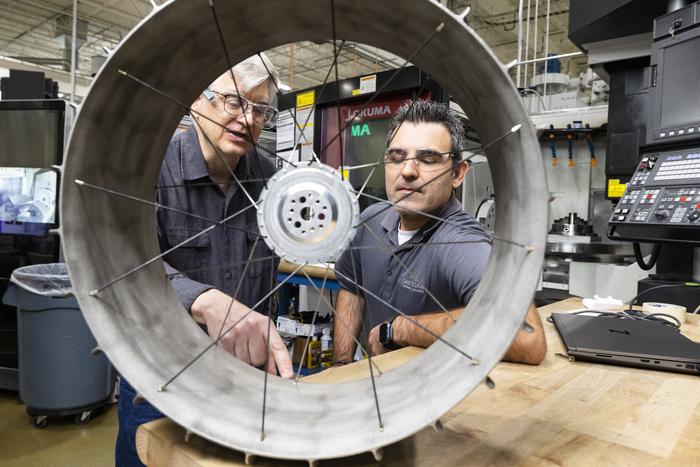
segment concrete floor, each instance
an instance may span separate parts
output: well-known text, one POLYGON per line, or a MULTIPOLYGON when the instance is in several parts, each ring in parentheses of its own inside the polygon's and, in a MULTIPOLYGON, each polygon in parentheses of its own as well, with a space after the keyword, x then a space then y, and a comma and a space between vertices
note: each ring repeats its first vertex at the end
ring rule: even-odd
POLYGON ((91 420, 87 425, 79 426, 74 423, 71 417, 64 420, 50 420, 49 425, 43 429, 34 428, 30 417, 26 412, 26 406, 18 400, 17 392, 0 391, 0 467, 50 466, 55 467, 72 466, 114 466, 114 447, 117 431, 117 404, 109 406, 91 420))

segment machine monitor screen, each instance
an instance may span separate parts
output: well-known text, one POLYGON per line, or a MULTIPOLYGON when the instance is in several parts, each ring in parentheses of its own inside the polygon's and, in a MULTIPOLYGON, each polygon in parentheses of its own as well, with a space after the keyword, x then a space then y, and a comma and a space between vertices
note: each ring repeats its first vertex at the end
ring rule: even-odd
POLYGON ((672 45, 664 49, 662 68, 663 76, 661 80, 661 104, 660 127, 667 128, 700 122, 700 36, 672 45))
POLYGON ((7 167, 29 167, 48 168, 52 166, 61 164, 63 149, 63 115, 65 103, 59 100, 10 101, 0 101, 0 161, 0 166, 7 167))
POLYGON ((46 234, 48 227, 56 222, 56 203, 58 183, 57 172, 51 169, 7 167, 0 167, 0 234, 23 235, 33 235, 42 236, 46 234))
MULTIPOLYGON (((383 165, 375 166, 378 159, 382 157, 385 149, 385 141, 391 118, 401 105, 410 100, 410 93, 375 100, 370 106, 365 106, 363 102, 341 105, 340 113, 344 129, 342 140, 343 165, 347 167, 366 166, 348 172, 348 179, 353 188, 358 190, 364 185, 364 193, 379 198, 386 199, 386 194, 383 165)), ((337 111, 335 105, 324 109, 322 145, 334 138, 337 133, 337 111)), ((324 162, 334 167, 339 167, 341 148, 336 139, 322 156, 324 162)), ((360 202, 362 209, 376 201, 367 197, 361 197, 360 202)), ((421 98, 430 99, 430 93, 425 93, 421 98)))

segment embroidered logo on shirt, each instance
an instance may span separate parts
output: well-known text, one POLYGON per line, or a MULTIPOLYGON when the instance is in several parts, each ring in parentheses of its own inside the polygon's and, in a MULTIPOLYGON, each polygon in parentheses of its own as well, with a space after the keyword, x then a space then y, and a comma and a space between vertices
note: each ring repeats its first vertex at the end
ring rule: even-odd
POLYGON ((413 291, 420 292, 424 292, 424 285, 408 277, 403 276, 400 280, 400 283, 403 287, 413 291))

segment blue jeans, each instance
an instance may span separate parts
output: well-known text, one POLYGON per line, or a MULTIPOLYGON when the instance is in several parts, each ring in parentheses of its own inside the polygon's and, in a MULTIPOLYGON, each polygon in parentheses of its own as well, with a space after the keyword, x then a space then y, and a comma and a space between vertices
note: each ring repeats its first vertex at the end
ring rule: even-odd
POLYGON ((133 399, 137 393, 132 386, 123 378, 121 378, 118 405, 118 411, 119 429, 115 449, 115 463, 116 467, 140 467, 144 465, 139 459, 136 449, 135 442, 136 431, 140 425, 165 416, 149 403, 145 401, 141 404, 137 405, 133 405, 133 399))

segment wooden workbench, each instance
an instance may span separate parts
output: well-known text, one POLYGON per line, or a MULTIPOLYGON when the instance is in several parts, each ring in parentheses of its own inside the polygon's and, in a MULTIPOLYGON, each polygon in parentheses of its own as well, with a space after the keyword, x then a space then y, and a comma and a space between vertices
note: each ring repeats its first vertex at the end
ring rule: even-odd
MULTIPOLYGON (((500 363, 490 375, 497 385, 493 391, 482 385, 442 418, 444 429, 440 434, 429 427, 410 438, 384 449, 384 459, 379 465, 406 466, 524 465, 528 466, 665 465, 681 466, 700 465, 700 379, 695 376, 578 362, 572 363, 559 355, 564 349, 552 324, 544 322, 548 347, 546 360, 539 366, 500 363)), ((185 431, 167 418, 142 426, 137 433, 139 456, 148 466, 244 466, 244 456, 196 437, 184 443, 185 431)), ((367 372, 367 365, 362 363, 332 369, 311 377, 307 381, 337 382, 362 376, 367 372)), ((376 357, 382 370, 397 366, 419 353, 418 349, 409 348, 376 357)), ((542 319, 552 313, 580 308, 580 299, 571 299, 538 309, 542 319)), ((374 464, 372 456, 367 454, 320 464, 352 466, 374 464)), ((700 342, 698 316, 692 315, 683 333, 700 342)), ((257 459, 255 465, 274 466, 290 464, 280 461, 257 459)))
MULTIPOLYGON (((327 279, 332 280, 336 280, 336 276, 333 268, 328 268, 316 265, 305 265, 297 273, 297 275, 303 275, 303 271, 311 277, 322 279, 327 275, 327 279)), ((278 267, 278 271, 287 274, 292 274, 299 266, 298 264, 292 263, 282 260, 278 267)))

